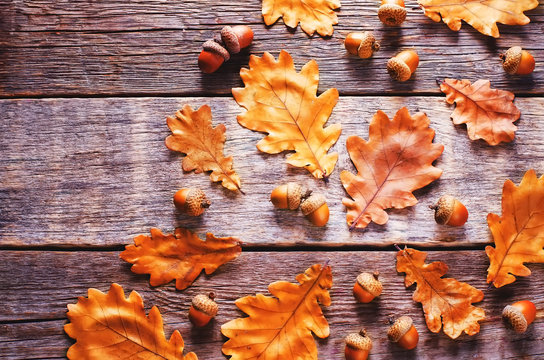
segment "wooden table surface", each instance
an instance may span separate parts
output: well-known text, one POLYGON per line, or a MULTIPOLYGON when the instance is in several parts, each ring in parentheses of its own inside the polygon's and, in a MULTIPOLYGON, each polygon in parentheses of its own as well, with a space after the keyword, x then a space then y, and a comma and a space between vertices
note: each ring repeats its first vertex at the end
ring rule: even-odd
POLYGON ((147 309, 156 304, 164 317, 167 336, 175 329, 179 329, 188 349, 203 359, 222 359, 220 325, 243 314, 234 307, 235 298, 267 291, 267 284, 277 280, 294 281, 294 276, 315 263, 329 261, 333 271, 332 305, 323 311, 331 326, 331 337, 317 341, 320 360, 343 359, 343 337, 365 326, 375 342, 370 359, 544 359, 544 319, 541 315, 527 333, 518 335, 505 328, 499 317, 505 304, 527 297, 544 309, 544 265, 530 264, 533 274, 501 289, 489 289, 485 281, 488 259, 483 250, 492 240, 486 221, 487 213, 500 213, 502 185, 507 178, 519 183, 525 171, 533 167, 540 176, 544 171, 544 2, 527 13, 532 22, 525 26, 499 26, 501 38, 483 36, 466 24, 456 33, 424 16, 414 0, 407 1, 408 19, 400 28, 383 27, 376 16, 378 0, 343 0, 332 38, 309 37, 298 28, 290 31, 281 21, 270 27, 263 24, 260 1, 55 0, 0 1, 0 267, 0 359, 62 359, 73 342, 63 331, 67 304, 74 303, 92 287, 106 292, 113 281, 142 294, 147 309), (254 144, 264 136, 239 126, 235 116, 242 111, 230 94, 231 88, 243 86, 238 70, 248 65, 249 53, 260 56, 266 50, 277 56, 282 48, 292 53, 297 69, 313 58, 320 67, 320 92, 335 86, 342 95, 328 123, 342 123, 342 135, 332 150, 341 154, 328 183, 311 178, 305 170, 287 167, 284 154, 274 155, 259 153, 254 144), (372 224, 363 231, 348 232, 341 198, 346 196, 339 179, 340 170, 355 170, 344 147, 348 135, 367 137, 370 118, 379 108, 391 116, 402 106, 426 112, 436 133, 435 142, 445 144, 445 152, 434 164, 445 171, 439 180, 415 193, 420 203, 402 210, 389 210, 390 220, 384 227, 372 224), (220 236, 238 236, 244 243, 242 255, 210 276, 201 275, 187 291, 176 291, 173 283, 155 288, 150 287, 147 276, 134 274, 117 255, 139 234, 147 234, 152 226, 170 232, 180 225, 202 235, 208 231, 220 236), (443 260, 450 268, 448 275, 483 290, 486 296, 481 304, 487 315, 479 334, 454 340, 426 329, 421 305, 411 301, 413 289, 404 289, 404 278, 395 271, 395 243, 429 251, 429 261, 443 260), (232 192, 210 182, 207 175, 181 172, 180 156, 163 146, 169 131, 164 120, 184 104, 212 106, 214 124, 223 123, 227 129, 226 155, 232 155, 246 195, 232 192), (514 91, 521 114, 514 142, 493 147, 468 139, 465 126, 454 126, 449 117, 454 108, 447 104, 435 81, 445 78, 490 79, 493 88, 514 91), (311 226, 300 214, 274 210, 267 198, 274 186, 287 181, 300 181, 327 194, 332 218, 324 229, 311 226), (196 60, 202 44, 225 25, 249 24, 255 32, 254 44, 210 76, 200 73, 196 60), (446 192, 463 199, 471 215, 463 228, 447 228, 435 224, 428 206, 446 192), (391 314, 412 316, 421 336, 419 347, 407 353, 387 341, 385 320, 391 314), (220 313, 210 326, 198 331, 191 327, 186 314, 193 294, 210 289, 218 293, 220 313), (177 189, 189 186, 201 187, 214 203, 203 217, 192 220, 176 212, 170 199, 177 189), (405 83, 392 82, 384 69, 386 60, 405 47, 416 47, 422 59, 413 79, 405 83), (528 77, 505 75, 497 54, 516 44, 530 50, 537 60, 537 70, 528 77), (358 272, 377 269, 383 274, 384 294, 370 305, 356 304, 350 291, 358 272), (383 48, 369 61, 347 55, 342 42, 348 32, 373 29, 383 48))

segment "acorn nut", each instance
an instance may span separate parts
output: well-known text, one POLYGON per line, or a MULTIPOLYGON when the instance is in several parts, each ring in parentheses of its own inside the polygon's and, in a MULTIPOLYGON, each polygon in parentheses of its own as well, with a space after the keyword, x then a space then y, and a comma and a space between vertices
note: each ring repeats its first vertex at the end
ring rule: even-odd
POLYGON ((372 301, 377 296, 381 295, 383 287, 380 281, 378 279, 379 273, 380 272, 376 271, 372 274, 365 272, 358 275, 353 290, 354 297, 361 303, 368 303, 372 301))
POLYGON ((387 334, 390 341, 397 343, 405 349, 410 350, 416 347, 419 339, 419 335, 413 324, 411 317, 407 316, 402 316, 393 322, 391 318, 390 321, 392 324, 389 329, 387 334))
POLYGON ((500 54, 499 56, 503 62, 503 67, 505 71, 509 74, 514 75, 526 75, 532 73, 535 67, 535 59, 528 51, 524 50, 519 46, 515 46, 508 49, 505 54, 500 54))
POLYGON ((372 343, 371 339, 367 336, 366 332, 363 328, 359 333, 352 333, 346 336, 345 341, 346 344, 345 349, 345 360, 366 360, 370 351, 372 347, 372 343))
POLYGON ((404 50, 388 61, 387 66, 387 70, 392 79, 402 82, 407 81, 412 75, 415 71, 419 64, 419 58, 417 52, 414 50, 404 50))
POLYGON ((198 216, 202 214, 206 208, 207 208, 212 204, 206 197, 205 193, 201 190, 197 188, 182 188, 174 194, 173 199, 174 204, 177 209, 183 213, 192 216, 198 216))
POLYGON ((522 300, 515 303, 511 305, 507 305, 503 310, 502 316, 517 333, 521 333, 525 332, 530 324, 535 320, 536 316, 536 308, 534 304, 530 301, 526 300, 522 300))
POLYGON ((202 327, 208 324, 211 319, 216 316, 218 310, 218 306, 214 299, 215 296, 213 292, 206 295, 202 294, 196 295, 192 300, 191 306, 189 310, 189 318, 193 325, 197 327, 202 327))
POLYGON ((372 32, 368 31, 363 32, 359 32, 349 33, 346 37, 344 44, 346 49, 350 54, 354 55, 358 55, 359 57, 364 59, 369 58, 373 55, 374 51, 379 51, 380 45, 376 40, 372 32))
POLYGON ((391 26, 397 26, 403 23, 405 20, 407 13, 404 2, 403 0, 382 0, 381 5, 378 11, 378 16, 381 22, 386 25, 391 26))
POLYGON ((275 188, 272 192, 270 198, 271 201, 276 208, 283 209, 295 210, 299 207, 302 200, 310 195, 311 191, 308 190, 304 187, 298 184, 293 182, 289 182, 289 183, 281 185, 275 188))
POLYGON ((468 211, 464 205, 458 200, 452 196, 448 195, 443 195, 434 206, 428 206, 435 211, 435 221, 439 224, 443 225, 445 224, 451 226, 461 226, 465 224, 468 218, 468 211))
POLYGON ((254 35, 252 30, 249 26, 243 25, 232 26, 225 26, 221 31, 221 39, 215 40, 208 40, 203 45, 203 49, 200 54, 198 60, 199 68, 205 73, 212 73, 218 70, 222 64, 230 59, 230 54, 236 54, 240 52, 240 50, 250 45, 253 40, 254 35))
POLYGON ((319 226, 325 226, 328 221, 329 217, 329 209, 326 203, 326 200, 324 196, 320 194, 313 194, 307 198, 303 200, 300 206, 302 212, 314 225, 319 226))

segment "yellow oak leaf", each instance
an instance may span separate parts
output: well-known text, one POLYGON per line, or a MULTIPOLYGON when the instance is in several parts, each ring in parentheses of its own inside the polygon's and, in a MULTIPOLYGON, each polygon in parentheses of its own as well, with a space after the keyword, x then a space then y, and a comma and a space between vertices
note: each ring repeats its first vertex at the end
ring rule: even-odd
POLYGON ((483 34, 497 38, 500 36, 496 22, 508 25, 523 25, 528 24, 531 20, 522 12, 536 8, 539 4, 538 0, 488 0, 484 1, 480 0, 418 0, 418 2, 423 8, 426 16, 437 22, 443 21, 451 30, 458 31, 461 27, 461 19, 483 34))
POLYGON ((190 171, 195 170, 196 173, 211 171, 210 178, 213 182, 221 182, 224 187, 232 191, 241 190, 240 178, 236 172, 232 169, 232 157, 225 158, 223 154, 223 148, 226 138, 225 134, 226 130, 224 125, 220 124, 213 128, 211 122, 212 116, 210 107, 206 105, 201 106, 196 112, 188 105, 184 105, 182 109, 177 111, 174 117, 167 117, 167 124, 173 134, 168 136, 165 141, 166 146, 171 150, 187 154, 182 160, 182 167, 184 171, 190 171))
POLYGON ((518 187, 510 180, 504 182, 502 200, 502 216, 490 213, 487 218, 488 224, 494 239, 495 247, 487 246, 485 250, 490 260, 490 265, 488 269, 487 282, 492 283, 498 288, 516 281, 516 276, 527 276, 532 273, 524 264, 525 262, 534 263, 544 263, 544 175, 538 179, 534 170, 528 170, 518 187))
POLYGON ((179 331, 175 330, 168 342, 164 334, 162 317, 157 307, 153 306, 146 317, 143 301, 139 294, 134 291, 126 299, 121 285, 113 283, 110 288, 109 292, 105 294, 96 289, 89 289, 87 298, 79 297, 77 304, 69 304, 67 316, 70 322, 64 326, 65 332, 72 338, 76 339, 76 343, 69 348, 67 354, 68 359, 84 359, 93 360, 116 359, 165 360, 199 360, 193 352, 183 355, 184 343, 179 331))
POLYGON ((262 14, 266 25, 272 25, 282 16, 285 24, 291 28, 296 28, 299 22, 303 31, 310 35, 317 31, 320 36, 329 36, 333 34, 333 25, 338 24, 338 19, 334 10, 340 8, 341 5, 339 0, 263 0, 262 5, 262 14))
POLYGON ((221 265, 238 257, 241 252, 240 242, 237 238, 231 237, 219 238, 210 233, 206 234, 206 241, 202 240, 195 234, 184 228, 177 228, 173 234, 163 234, 159 229, 151 228, 151 236, 139 235, 134 240, 134 245, 127 245, 125 250, 119 255, 122 259, 134 265, 130 269, 136 274, 150 274, 150 286, 159 286, 176 279, 176 289, 182 290, 190 286, 203 269, 209 275, 215 271, 221 265))
POLYGON ((341 124, 336 124, 323 128, 339 98, 337 89, 330 89, 316 97, 319 78, 318 64, 313 60, 304 65, 300 73, 296 72, 292 58, 287 52, 282 50, 277 60, 267 52, 260 58, 252 55, 249 62, 250 69, 242 69, 240 73, 246 87, 232 89, 233 96, 240 106, 248 110, 237 117, 239 124, 251 130, 269 133, 256 145, 260 151, 273 154, 288 150, 296 151, 287 157, 287 163, 296 167, 304 167, 316 178, 327 178, 333 170, 338 157, 337 153, 326 154, 341 134, 341 124))
POLYGON ((318 303, 327 306, 332 302, 328 291, 332 286, 332 275, 330 266, 314 265, 295 277, 299 284, 282 281, 271 283, 268 288, 273 297, 258 294, 254 296, 247 296, 239 299, 235 302, 238 308, 250 316, 236 319, 221 326, 221 332, 230 339, 223 346, 222 350, 225 355, 231 355, 231 360, 253 359, 257 360, 272 359, 317 359, 317 349, 311 332, 321 338, 329 337, 329 326, 318 303))
POLYGON ((478 321, 485 319, 484 309, 471 305, 484 299, 484 293, 466 283, 460 282, 452 278, 441 278, 448 272, 448 266, 442 262, 424 263, 427 256, 425 252, 412 249, 404 249, 397 252, 397 272, 405 272, 405 287, 418 283, 413 295, 413 300, 422 304, 428 329, 436 334, 442 327, 445 334, 454 339, 464 332, 469 335, 474 335, 479 332, 480 328, 478 321))

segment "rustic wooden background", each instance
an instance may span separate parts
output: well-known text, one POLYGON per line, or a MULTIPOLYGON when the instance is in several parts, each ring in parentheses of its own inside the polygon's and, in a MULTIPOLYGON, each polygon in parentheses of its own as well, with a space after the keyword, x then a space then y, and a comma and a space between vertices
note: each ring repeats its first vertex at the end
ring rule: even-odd
POLYGON ((544 3, 527 13, 532 22, 525 26, 500 26, 500 39, 483 36, 465 24, 458 34, 424 16, 414 0, 407 1, 408 19, 400 28, 384 28, 376 16, 378 1, 343 0, 333 37, 324 39, 286 28, 282 21, 268 28, 262 21, 260 1, 180 1, 0 0, 0 219, 0 357, 4 359, 62 359, 73 341, 64 334, 66 305, 77 301, 91 287, 106 291, 113 281, 142 294, 147 308, 157 304, 164 317, 167 335, 179 328, 189 350, 203 359, 222 359, 220 325, 243 314, 232 304, 236 298, 267 291, 267 284, 276 280, 294 281, 295 275, 317 262, 329 261, 333 269, 332 305, 323 310, 331 326, 331 337, 318 341, 319 359, 343 359, 343 336, 364 326, 375 341, 371 359, 544 359, 544 265, 530 264, 533 274, 499 290, 488 288, 485 279, 488 260, 483 250, 492 240, 485 219, 489 212, 500 213, 502 185, 507 178, 517 183, 528 168, 544 174, 544 3), (332 150, 341 155, 328 184, 311 178, 306 171, 287 167, 283 155, 260 154, 254 146, 263 135, 238 126, 235 115, 242 111, 230 95, 230 88, 243 86, 238 73, 250 56, 268 51, 276 56, 282 48, 291 53, 298 69, 311 58, 320 66, 320 91, 336 86, 342 95, 328 123, 342 123, 342 135, 332 150), (420 203, 407 209, 389 211, 390 221, 384 226, 371 225, 363 231, 348 232, 341 199, 346 195, 339 181, 340 170, 354 170, 344 147, 348 135, 368 136, 368 123, 378 108, 392 116, 402 106, 427 113, 436 132, 435 141, 445 145, 445 152, 434 164, 445 171, 439 180, 415 193, 420 203), (130 265, 117 258, 121 250, 138 234, 147 233, 152 226, 170 232, 179 225, 203 235, 207 230, 221 236, 238 236, 244 243, 242 255, 210 276, 202 276, 185 292, 176 291, 172 284, 151 289, 147 277, 130 273, 130 265), (454 339, 427 331, 420 305, 411 301, 412 289, 404 289, 403 278, 395 272, 395 242, 429 250, 429 261, 445 261, 450 267, 449 275, 485 291, 483 306, 488 316, 479 335, 454 339), (164 119, 186 103, 196 107, 209 103, 216 122, 227 126, 226 155, 232 155, 246 195, 231 192, 209 182, 207 175, 181 172, 180 155, 167 150, 163 142, 169 132, 164 119), (492 87, 513 91, 522 114, 514 142, 494 147, 469 140, 464 126, 454 126, 448 117, 454 108, 447 105, 435 82, 446 77, 491 80, 492 87), (295 180, 326 193, 332 216, 326 228, 313 228, 301 214, 273 209, 267 198, 277 184, 295 180), (200 74, 196 61, 202 43, 226 25, 249 24, 255 32, 254 44, 211 75, 200 74), (456 194, 467 206, 471 215, 465 227, 454 229, 435 225, 428 206, 444 193, 456 194), (534 301, 540 310, 538 319, 528 332, 519 336, 506 329, 499 317, 503 305, 524 298, 534 301), (404 352, 386 340, 386 318, 391 315, 411 314, 420 333, 420 344, 414 351, 404 352), (201 186, 214 203, 204 216, 193 220, 177 213, 171 203, 173 192, 184 186, 201 186), (217 319, 203 330, 194 330, 185 316, 193 294, 206 290, 216 291, 221 309, 217 319), (402 84, 391 81, 385 70, 386 60, 405 47, 416 47, 422 61, 412 80, 402 84), (498 54, 514 44, 530 50, 537 60, 537 69, 530 77, 507 76, 502 70, 498 54), (350 290, 359 271, 377 269, 383 274, 385 289, 379 300, 367 305, 356 304, 350 290), (369 61, 347 55, 342 44, 347 32, 373 29, 383 48, 369 61))

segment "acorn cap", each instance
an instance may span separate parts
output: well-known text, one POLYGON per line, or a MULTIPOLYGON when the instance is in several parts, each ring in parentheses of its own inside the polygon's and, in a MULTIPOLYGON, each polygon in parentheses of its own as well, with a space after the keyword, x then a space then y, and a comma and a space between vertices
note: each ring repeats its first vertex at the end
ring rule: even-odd
POLYGON ((443 225, 447 223, 450 219, 453 213, 454 208, 456 199, 452 196, 448 195, 444 195, 438 200, 437 204, 432 207, 435 211, 435 221, 439 224, 443 225))
POLYGON ((366 272, 363 272, 357 276, 357 283, 364 289, 371 294, 376 297, 381 295, 383 287, 381 283, 377 278, 377 276, 366 272))
POLYGON ((508 49, 505 54, 500 57, 503 59, 503 67, 505 71, 509 74, 515 74, 519 67, 521 61, 522 55, 522 48, 519 46, 515 46, 508 49))
POLYGON ((304 187, 297 183, 291 182, 290 181, 287 185, 287 193, 288 209, 291 210, 296 210, 300 206, 301 200, 304 195, 307 191, 304 187))
POLYGON ((196 216, 200 215, 204 212, 204 208, 210 207, 211 203, 206 197, 205 193, 201 190, 197 188, 190 188, 187 194, 186 199, 186 204, 187 214, 192 216, 196 216))
POLYGON ((372 348, 372 342, 370 338, 366 335, 366 331, 362 330, 361 332, 357 333, 351 333, 346 336, 345 341, 346 345, 358 350, 363 350, 370 351, 372 348))
POLYGON ((387 25, 392 26, 397 26, 403 23, 406 17, 407 12, 405 8, 395 4, 385 4, 381 5, 378 11, 378 16, 381 22, 387 25))
POLYGON ((358 56, 361 58, 368 58, 372 56, 374 51, 379 50, 380 44, 376 40, 372 32, 368 31, 364 31, 362 37, 361 42, 358 48, 358 56))
POLYGON ((393 323, 389 329, 387 334, 390 341, 394 342, 398 342, 406 333, 412 327, 413 323, 411 317, 407 316, 401 316, 393 323))
POLYGON ((300 206, 301 210, 304 215, 307 215, 313 212, 326 203, 326 198, 321 194, 312 194, 311 196, 304 200, 300 206))
POLYGON ((211 317, 213 317, 217 314, 218 310, 218 306, 216 302, 208 295, 200 294, 195 296, 192 300, 192 306, 197 310, 211 317))
POLYGON ((527 330, 528 324, 526 319, 523 313, 516 307, 508 305, 504 309, 502 315, 504 319, 508 320, 510 324, 515 331, 519 333, 523 333, 527 330))
POLYGON ((230 59, 230 55, 228 51, 222 46, 217 42, 213 40, 207 40, 203 45, 203 49, 207 51, 215 53, 223 57, 224 61, 228 61, 230 59))
POLYGON ((241 49, 240 44, 238 38, 236 34, 230 26, 225 26, 221 31, 221 38, 227 49, 231 54, 235 54, 239 53, 241 49))
POLYGON ((409 67, 405 62, 400 60, 395 57, 389 59, 387 65, 387 70, 389 74, 394 80, 401 81, 407 81, 411 76, 411 71, 409 67))

